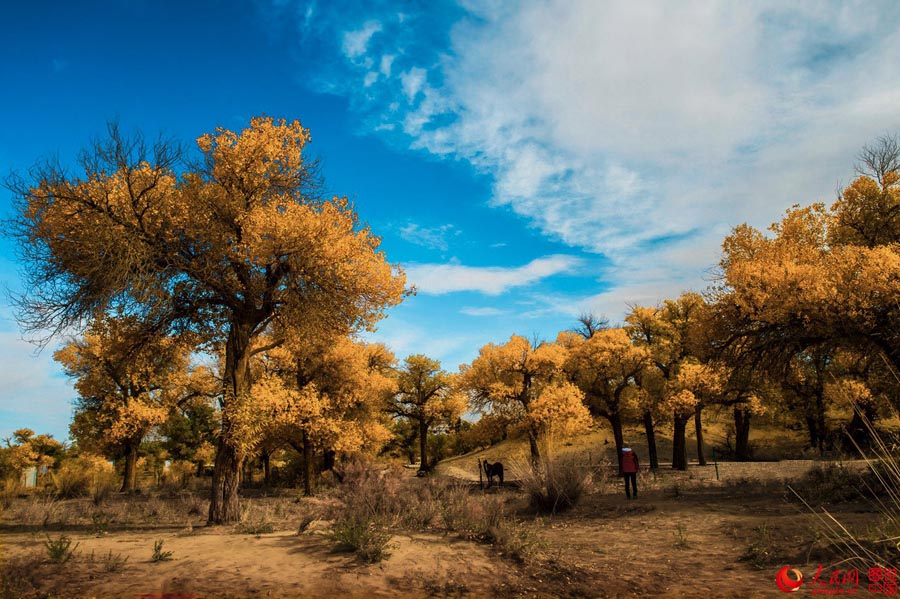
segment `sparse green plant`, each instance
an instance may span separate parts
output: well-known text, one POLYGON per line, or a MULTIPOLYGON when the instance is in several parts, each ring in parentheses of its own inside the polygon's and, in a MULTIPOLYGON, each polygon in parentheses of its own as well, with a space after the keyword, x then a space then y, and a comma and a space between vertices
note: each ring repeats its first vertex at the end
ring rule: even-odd
POLYGON ((108 554, 101 559, 101 563, 104 571, 112 573, 119 572, 123 570, 128 560, 128 556, 123 556, 119 553, 114 554, 110 549, 108 554))
POLYGON ((172 559, 173 551, 163 551, 163 546, 164 542, 163 539, 158 539, 154 544, 153 554, 150 561, 155 562, 168 561, 172 559))
POLYGON ((740 559, 749 563, 754 567, 758 569, 764 569, 772 566, 779 562, 780 558, 778 554, 776 541, 772 531, 767 522, 753 528, 752 541, 740 559))
POLYGON ((690 546, 689 541, 687 535, 687 529, 685 525, 679 522, 676 526, 676 531, 674 532, 675 538, 675 546, 682 549, 688 548, 690 546))
POLYGON ((74 552, 81 543, 76 543, 74 547, 72 545, 72 539, 65 535, 62 535, 56 539, 52 539, 47 534, 47 539, 44 543, 48 554, 49 559, 52 563, 63 564, 69 561, 74 556, 74 552))

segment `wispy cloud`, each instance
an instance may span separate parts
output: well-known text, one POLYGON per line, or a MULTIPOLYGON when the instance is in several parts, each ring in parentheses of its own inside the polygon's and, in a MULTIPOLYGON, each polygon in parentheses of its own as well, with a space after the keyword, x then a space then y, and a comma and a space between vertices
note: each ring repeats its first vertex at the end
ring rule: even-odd
POLYGON ((342 49, 347 58, 354 60, 366 54, 370 40, 374 34, 382 31, 382 24, 374 19, 365 23, 360 29, 351 31, 345 32, 343 36, 342 49))
POLYGON ((610 259, 603 302, 648 301, 654 288, 657 299, 685 287, 702 288, 706 270, 718 260, 719 243, 730 227, 745 221, 766 226, 791 204, 831 199, 837 181, 849 181, 855 151, 873 137, 900 124, 900 63, 887 58, 900 53, 900 15, 890 2, 784 3, 773 0, 738 4, 730 2, 635 3, 623 1, 551 0, 528 3, 440 3, 444 20, 411 9, 402 22, 388 10, 362 18, 377 18, 384 33, 365 37, 371 55, 382 64, 389 55, 391 69, 360 65, 357 56, 345 62, 339 80, 365 123, 395 143, 471 164, 493 180, 491 204, 519 215, 547 237, 610 259), (363 92, 359 83, 375 68, 382 76, 363 92))
POLYGON ((449 238, 456 236, 460 234, 460 230, 451 224, 447 224, 436 227, 426 227, 413 223, 409 223, 399 228, 400 237, 409 242, 426 248, 447 251, 449 248, 449 238))
POLYGON ((507 311, 491 307, 465 307, 459 310, 464 315, 479 317, 484 317, 499 316, 507 313, 507 311))
POLYGON ((439 295, 461 291, 475 291, 490 295, 498 295, 513 288, 526 286, 555 275, 572 272, 582 261, 575 256, 555 255, 536 259, 520 267, 475 267, 458 264, 413 264, 406 267, 407 280, 416 286, 419 292, 424 294, 439 295))

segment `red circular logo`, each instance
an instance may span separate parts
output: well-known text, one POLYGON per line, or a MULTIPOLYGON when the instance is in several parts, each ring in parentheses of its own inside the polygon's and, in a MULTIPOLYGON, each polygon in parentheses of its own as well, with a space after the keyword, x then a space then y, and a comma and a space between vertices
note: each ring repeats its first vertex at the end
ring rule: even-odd
POLYGON ((803 577, 802 573, 797 569, 792 569, 789 564, 778 571, 775 581, 778 586, 782 591, 790 593, 798 591, 802 583, 803 577), (792 574, 793 578, 789 575, 792 574))

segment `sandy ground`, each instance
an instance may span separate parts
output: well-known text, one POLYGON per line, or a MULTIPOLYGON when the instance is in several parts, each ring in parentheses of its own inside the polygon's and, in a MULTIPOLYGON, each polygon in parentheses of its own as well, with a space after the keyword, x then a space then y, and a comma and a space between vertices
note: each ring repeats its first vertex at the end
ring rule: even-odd
MULTIPOLYGON (((669 484, 656 485, 647 477, 640 498, 630 502, 617 493, 593 494, 571 512, 528 522, 540 542, 537 556, 527 563, 516 563, 489 545, 462 539, 452 533, 397 533, 392 538, 389 558, 378 564, 365 564, 352 554, 338 552, 325 534, 327 523, 316 522, 302 535, 291 529, 255 537, 226 528, 118 530, 99 536, 76 530, 66 531, 78 544, 77 557, 66 565, 43 563, 36 566, 41 587, 60 597, 165 597, 175 598, 299 597, 782 597, 773 580, 780 565, 792 564, 812 573, 817 561, 813 519, 787 500, 782 485, 713 485, 706 483, 684 488, 669 484), (101 559, 111 552, 129 558, 121 572, 106 572, 101 559), (750 563, 744 558, 752 545, 762 546, 771 553, 766 564, 750 563), (150 561, 155 540, 164 540, 164 550, 172 551, 172 561, 150 561)), ((0 530, 0 555, 5 561, 28 555, 44 555, 45 531, 5 525, 0 530)), ((851 505, 843 515, 859 523, 874 516, 851 505)), ((513 496, 519 491, 503 490, 513 496)))

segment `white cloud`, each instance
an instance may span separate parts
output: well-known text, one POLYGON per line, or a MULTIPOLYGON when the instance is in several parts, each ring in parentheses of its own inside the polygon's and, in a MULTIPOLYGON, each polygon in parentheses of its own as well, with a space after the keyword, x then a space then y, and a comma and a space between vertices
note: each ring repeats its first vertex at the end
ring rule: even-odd
POLYGON ((399 233, 402 238, 407 241, 426 248, 447 251, 449 247, 448 237, 459 235, 461 232, 449 223, 438 227, 424 227, 414 223, 409 223, 399 228, 399 233))
POLYGON ((0 397, 0 412, 3 416, 0 425, 0 438, 8 436, 16 428, 28 427, 39 433, 49 432, 62 441, 66 439, 72 411, 71 400, 77 395, 67 380, 60 375, 59 367, 52 359, 52 351, 48 348, 36 355, 34 346, 20 339, 17 332, 0 331, 0 377, 3 381, 0 397))
POLYGON ((392 65, 395 58, 395 55, 382 55, 380 63, 380 73, 386 77, 390 77, 392 65))
POLYGON ((437 295, 461 291, 475 291, 490 295, 498 295, 510 289, 525 286, 555 275, 572 272, 582 261, 575 256, 554 255, 533 260, 524 266, 516 267, 474 267, 457 264, 413 264, 406 267, 407 280, 416 286, 419 292, 424 294, 437 295))
MULTIPOLYGON (((386 32, 377 38, 381 65, 363 68, 355 58, 347 62, 345 93, 353 96, 366 121, 389 138, 438 156, 469 162, 493 182, 491 205, 512 211, 548 237, 587 252, 604 254, 612 264, 601 274, 605 292, 586 298, 543 298, 534 311, 567 313, 592 304, 617 319, 631 303, 650 303, 707 285, 707 270, 717 262, 723 235, 741 221, 765 227, 792 204, 832 200, 837 184, 850 182, 855 151, 878 134, 900 128, 900 63, 889 58, 900 54, 900 16, 891 2, 787 3, 771 0, 748 3, 688 1, 675 4, 582 0, 549 0, 527 3, 459 1, 466 14, 450 27, 449 46, 433 47, 434 40, 447 40, 446 29, 435 33, 433 20, 412 12, 401 27, 394 14, 377 15, 386 32), (360 81, 374 68, 383 74, 372 88, 361 91, 360 81)), ((488 289, 481 270, 470 273, 459 265, 424 265, 422 292, 445 293, 453 289, 488 289)))
POLYGON ((361 29, 345 32, 343 36, 342 48, 343 52, 347 58, 354 60, 366 54, 370 40, 374 34, 382 31, 382 24, 376 20, 370 20, 365 23, 361 29))
POLYGON ((460 313, 470 316, 481 317, 487 317, 505 315, 507 311, 491 307, 465 307, 460 309, 460 313))
POLYGON ((409 102, 413 102, 415 98, 423 88, 425 86, 427 73, 425 69, 419 67, 415 67, 401 74, 400 78, 403 91, 409 102))

